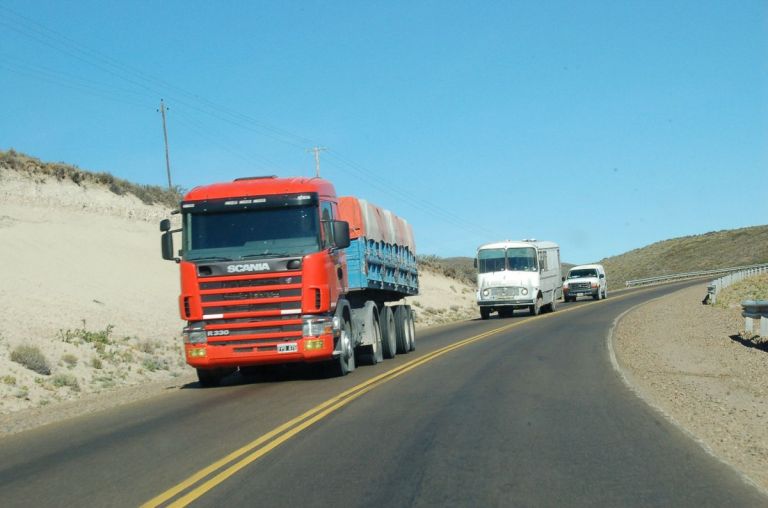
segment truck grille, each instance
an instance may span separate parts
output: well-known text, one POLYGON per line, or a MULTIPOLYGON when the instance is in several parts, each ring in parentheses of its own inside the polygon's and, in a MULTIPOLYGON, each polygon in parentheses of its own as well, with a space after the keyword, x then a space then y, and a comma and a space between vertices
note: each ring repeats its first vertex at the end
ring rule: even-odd
POLYGON ((490 299, 506 299, 520 295, 520 287, 494 287, 490 289, 490 299))
POLYGON ((591 283, 589 282, 571 282, 568 287, 572 290, 590 290, 591 288, 591 283))
POLYGON ((302 335, 301 304, 301 284, 302 278, 300 272, 291 271, 278 273, 201 277, 199 281, 201 299, 209 344, 217 345, 269 343, 299 339, 302 335))

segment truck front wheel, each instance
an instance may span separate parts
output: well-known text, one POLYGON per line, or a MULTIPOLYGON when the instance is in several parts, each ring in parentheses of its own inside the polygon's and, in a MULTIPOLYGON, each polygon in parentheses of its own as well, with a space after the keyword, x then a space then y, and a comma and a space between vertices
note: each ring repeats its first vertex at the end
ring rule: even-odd
POLYGON ((346 375, 355 369, 355 356, 351 341, 351 328, 349 322, 344 320, 341 326, 341 330, 335 350, 339 351, 339 355, 328 363, 328 370, 330 376, 339 377, 346 375))
POLYGON ((529 306, 529 312, 531 316, 537 316, 540 314, 542 305, 542 299, 543 298, 539 297, 535 300, 534 304, 529 306))
POLYGON ((208 369, 197 368, 196 370, 200 387, 210 387, 219 386, 223 378, 233 373, 235 369, 224 369, 220 368, 208 369))
POLYGON ((490 309, 486 307, 480 307, 480 311, 481 319, 485 320, 489 319, 490 315, 490 309))

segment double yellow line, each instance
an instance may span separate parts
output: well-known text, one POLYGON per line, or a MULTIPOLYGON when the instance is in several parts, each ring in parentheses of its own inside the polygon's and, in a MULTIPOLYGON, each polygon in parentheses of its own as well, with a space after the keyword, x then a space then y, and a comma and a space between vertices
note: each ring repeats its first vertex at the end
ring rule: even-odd
MULTIPOLYGON (((533 319, 529 317, 468 338, 439 349, 403 364, 357 385, 318 405, 299 416, 281 425, 190 476, 178 484, 143 504, 141 508, 153 508, 165 505, 175 508, 185 507, 241 470, 309 427, 373 389, 445 354, 470 344, 519 326, 533 319)), ((587 306, 578 306, 537 317, 537 321, 582 308, 587 306)), ((630 296, 625 294, 612 300, 630 296)), ((607 302, 603 300, 594 304, 607 302)))
POLYGON ((192 475, 178 484, 143 504, 142 508, 158 507, 163 505, 186 491, 189 491, 166 506, 173 507, 185 507, 233 475, 302 431, 375 388, 449 352, 523 324, 526 319, 497 328, 444 347, 385 372, 353 387, 318 405, 299 416, 283 424, 192 475))

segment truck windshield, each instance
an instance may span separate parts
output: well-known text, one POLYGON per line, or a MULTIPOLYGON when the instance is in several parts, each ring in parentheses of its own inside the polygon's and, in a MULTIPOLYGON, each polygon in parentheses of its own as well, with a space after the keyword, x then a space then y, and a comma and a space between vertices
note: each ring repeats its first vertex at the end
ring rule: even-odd
POLYGON ((593 269, 578 269, 576 270, 571 270, 568 274, 568 279, 574 278, 593 277, 597 277, 597 272, 593 269))
POLYGON ((511 248, 507 250, 508 269, 514 271, 537 271, 538 269, 536 251, 533 247, 523 247, 521 248, 511 248))
POLYGON ((201 213, 184 213, 183 230, 184 259, 189 261, 207 259, 223 260, 252 259, 263 257, 282 257, 299 256, 319 251, 320 239, 318 209, 313 206, 289 206, 285 207, 201 213))
POLYGON ((483 273, 506 270, 517 271, 537 271, 538 267, 535 248, 529 247, 519 247, 521 248, 497 249, 483 249, 478 252, 478 269, 479 273, 483 273))

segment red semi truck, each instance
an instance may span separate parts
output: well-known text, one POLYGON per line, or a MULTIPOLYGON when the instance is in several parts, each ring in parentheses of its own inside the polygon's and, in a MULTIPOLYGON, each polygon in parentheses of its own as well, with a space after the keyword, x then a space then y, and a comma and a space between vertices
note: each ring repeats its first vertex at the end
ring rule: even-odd
POLYGON ((160 222, 162 258, 178 262, 181 276, 180 315, 187 323, 182 332, 187 363, 196 369, 201 386, 213 386, 238 369, 245 370, 271 364, 323 362, 332 375, 346 375, 360 362, 373 364, 415 348, 415 332, 412 309, 402 300, 419 292, 413 232, 408 222, 364 200, 352 197, 338 198, 331 183, 319 178, 279 178, 271 176, 240 178, 233 181, 197 187, 185 195, 180 205, 181 227, 173 230, 169 218, 160 222), (174 253, 173 233, 181 232, 181 248, 174 253))

